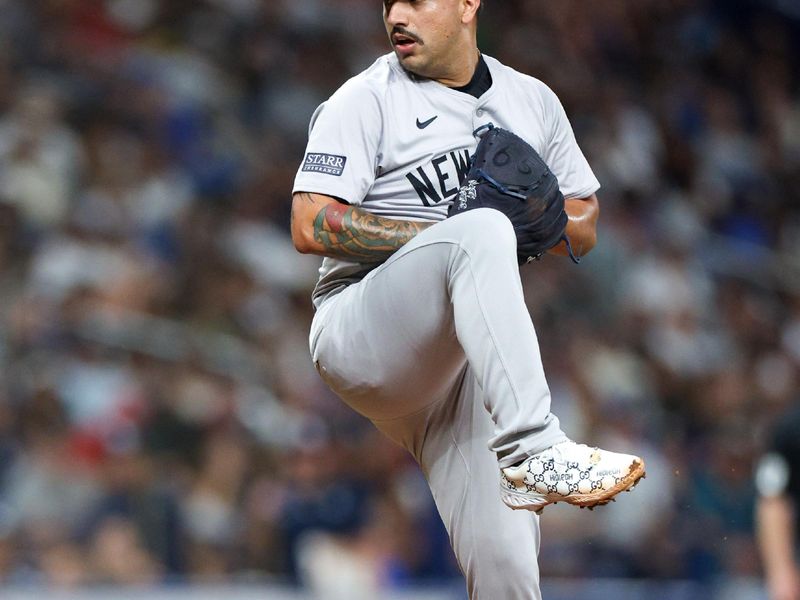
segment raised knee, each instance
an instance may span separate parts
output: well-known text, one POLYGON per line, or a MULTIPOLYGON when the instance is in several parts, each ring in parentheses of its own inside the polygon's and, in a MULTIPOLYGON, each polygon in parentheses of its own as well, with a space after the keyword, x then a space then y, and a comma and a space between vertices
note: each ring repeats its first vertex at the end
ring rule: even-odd
POLYGON ((477 208, 457 215, 454 219, 459 219, 459 224, 463 232, 462 240, 467 244, 485 246, 498 249, 505 252, 516 251, 516 237, 513 226, 507 216, 497 209, 489 208, 477 208))

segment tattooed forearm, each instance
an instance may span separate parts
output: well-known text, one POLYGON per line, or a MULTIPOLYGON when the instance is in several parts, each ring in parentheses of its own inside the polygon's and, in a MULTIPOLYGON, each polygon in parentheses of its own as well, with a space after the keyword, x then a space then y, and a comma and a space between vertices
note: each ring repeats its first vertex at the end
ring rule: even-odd
POLYGON ((326 255, 358 262, 382 262, 420 232, 431 224, 429 223, 396 220, 376 216, 355 207, 342 204, 328 204, 319 211, 313 223, 314 239, 326 249, 326 255))

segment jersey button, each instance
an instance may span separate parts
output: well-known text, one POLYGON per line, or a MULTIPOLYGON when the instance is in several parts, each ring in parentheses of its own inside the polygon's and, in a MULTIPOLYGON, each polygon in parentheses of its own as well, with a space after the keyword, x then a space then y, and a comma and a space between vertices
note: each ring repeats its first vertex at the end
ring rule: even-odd
POLYGON ((481 109, 478 109, 476 112, 476 116, 478 117, 482 117, 484 113, 485 112, 481 109))

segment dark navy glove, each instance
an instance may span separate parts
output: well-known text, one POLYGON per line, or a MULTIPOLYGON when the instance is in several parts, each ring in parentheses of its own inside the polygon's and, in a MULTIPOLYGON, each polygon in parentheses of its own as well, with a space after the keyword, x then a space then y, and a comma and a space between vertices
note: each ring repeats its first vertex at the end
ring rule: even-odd
POLYGON ((524 140, 507 130, 494 127, 484 134, 477 148, 464 184, 449 209, 448 217, 476 208, 488 207, 500 210, 510 219, 516 233, 518 262, 522 264, 538 258, 561 241, 566 241, 570 257, 577 262, 565 233, 568 219, 565 209, 565 202, 556 177, 535 150, 524 140))

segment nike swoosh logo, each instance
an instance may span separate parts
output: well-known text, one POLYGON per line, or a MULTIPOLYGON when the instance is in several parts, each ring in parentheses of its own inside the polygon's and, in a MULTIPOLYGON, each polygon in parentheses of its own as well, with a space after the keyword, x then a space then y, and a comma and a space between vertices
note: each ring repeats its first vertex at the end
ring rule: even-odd
POLYGON ((426 128, 427 127, 434 121, 438 118, 438 114, 430 119, 423 122, 421 122, 418 117, 416 121, 416 126, 421 130, 426 128))

